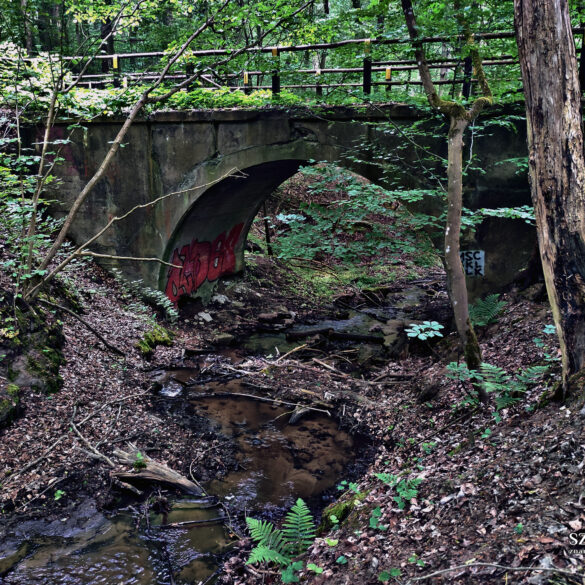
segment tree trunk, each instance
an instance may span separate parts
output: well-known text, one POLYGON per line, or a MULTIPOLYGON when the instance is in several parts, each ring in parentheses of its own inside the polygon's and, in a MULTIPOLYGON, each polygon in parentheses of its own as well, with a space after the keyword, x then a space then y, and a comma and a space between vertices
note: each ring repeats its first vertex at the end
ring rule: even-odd
MULTIPOLYGON (((447 287, 454 314, 455 323, 462 346, 467 366, 471 370, 477 370, 482 362, 480 346, 469 318, 468 299, 465 276, 459 253, 461 218, 463 203, 463 167, 462 162, 463 134, 467 127, 492 100, 491 92, 483 71, 482 64, 470 33, 466 33, 471 58, 476 69, 483 96, 475 100, 469 110, 455 102, 441 99, 432 80, 423 47, 418 37, 418 30, 411 0, 401 0, 407 26, 412 43, 422 83, 430 105, 448 118, 450 122, 448 138, 448 189, 444 263, 447 276, 447 287)), ((475 385, 480 401, 485 402, 489 398, 483 386, 475 385)), ((463 21, 461 26, 466 27, 463 21)))
POLYGON ((515 0, 515 23, 527 111, 530 179, 545 281, 562 352, 563 389, 567 390, 569 378, 584 368, 585 360, 585 169, 583 153, 582 117, 577 62, 568 9, 567 0, 515 0))
MULTIPOLYGON (((448 185, 446 226, 444 240, 444 262, 447 279, 447 287, 454 315, 455 324, 463 344, 466 363, 469 369, 478 369, 482 361, 480 347, 469 319, 468 298, 465 273, 460 258, 460 241, 461 219, 463 203, 463 186, 462 182, 463 172, 462 156, 463 148, 463 135, 469 123, 468 119, 455 116, 451 116, 448 138, 448 165, 447 169, 448 185)), ((480 392, 480 398, 484 401, 488 399, 484 392, 480 392)))

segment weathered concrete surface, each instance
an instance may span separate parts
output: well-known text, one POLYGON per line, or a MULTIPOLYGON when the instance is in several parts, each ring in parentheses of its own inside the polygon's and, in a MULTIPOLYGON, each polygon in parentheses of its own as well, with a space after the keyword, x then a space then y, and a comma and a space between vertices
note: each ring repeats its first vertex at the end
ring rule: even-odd
MULTIPOLYGON (((337 108, 284 110, 280 109, 161 112, 134 123, 126 137, 125 144, 81 210, 70 233, 75 241, 84 242, 111 218, 167 195, 158 204, 135 211, 128 219, 118 223, 98 241, 95 251, 116 256, 154 257, 183 266, 181 270, 162 266, 158 263, 109 260, 106 264, 118 266, 129 279, 141 278, 146 285, 164 290, 174 300, 184 293, 196 293, 223 274, 242 270, 245 238, 260 204, 278 185, 295 173, 299 165, 311 160, 336 162, 383 186, 429 187, 415 169, 425 149, 445 157, 447 139, 432 137, 420 140, 423 149, 414 148, 406 135, 413 122, 421 119, 421 114, 402 104, 368 109, 337 108), (391 174, 385 174, 370 146, 383 147, 387 164, 394 162, 391 174), (228 176, 237 169, 245 176, 228 176), (391 126, 381 125, 391 119, 391 126)), ((474 137, 473 150, 484 172, 471 172, 467 180, 467 202, 475 207, 496 207, 530 203, 527 179, 515 174, 514 165, 500 164, 501 160, 526 156, 525 132, 495 126, 490 133, 474 137)), ((123 121, 109 119, 92 122, 85 131, 78 131, 63 151, 65 161, 59 172, 62 181, 57 192, 60 209, 65 212, 102 160, 123 121)), ((515 245, 516 221, 497 228, 505 230, 494 238, 494 222, 486 235, 469 245, 486 250, 486 279, 476 280, 475 290, 482 292, 484 282, 491 286, 519 270, 530 253, 515 245), (505 249, 505 272, 500 262, 489 262, 491 252, 483 244, 495 240, 500 250, 502 241, 511 243, 509 253, 505 249)), ((440 162, 435 158, 425 163, 439 176, 443 173, 440 162)), ((65 125, 55 127, 55 137, 65 136, 65 125)), ((437 120, 427 123, 437 136, 437 120)), ((438 136, 446 136, 446 130, 439 128, 438 136)))

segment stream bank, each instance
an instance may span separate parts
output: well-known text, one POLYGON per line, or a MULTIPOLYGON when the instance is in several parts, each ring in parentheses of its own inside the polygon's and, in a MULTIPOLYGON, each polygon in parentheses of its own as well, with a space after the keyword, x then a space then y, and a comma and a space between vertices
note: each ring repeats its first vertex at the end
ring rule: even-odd
MULTIPOLYGON (((352 489, 328 491, 322 505, 338 494, 348 515, 339 526, 318 536, 305 559, 324 570, 320 575, 303 568, 298 577, 308 583, 377 583, 392 570, 407 579, 474 560, 508 567, 526 565, 580 569, 582 558, 570 553, 569 534, 585 524, 579 489, 585 440, 579 404, 560 407, 542 399, 546 383, 532 387, 519 404, 500 411, 501 422, 494 421, 491 409, 472 410, 462 405, 465 389, 444 376, 444 364, 458 357, 449 336, 434 348, 437 356, 414 344, 395 361, 376 354, 361 362, 350 340, 332 339, 322 320, 344 321, 372 305, 371 298, 394 307, 397 296, 417 287, 423 290, 417 310, 424 319, 440 315, 445 296, 440 277, 431 272, 417 284, 412 278, 367 293, 369 299, 347 292, 319 311, 311 296, 292 296, 281 273, 267 261, 250 269, 244 280, 227 283, 241 292, 217 291, 229 300, 185 312, 171 347, 159 346, 147 360, 135 345, 154 325, 152 313, 95 266, 76 276, 77 289, 86 309, 86 319, 126 354, 124 359, 110 353, 78 321, 65 317, 63 389, 52 396, 26 390, 22 416, 3 432, 0 447, 2 471, 2 542, 15 544, 3 559, 1 582, 26 584, 22 560, 38 558, 30 582, 41 583, 59 570, 69 576, 79 555, 42 556, 43 539, 61 537, 68 552, 82 551, 105 559, 113 569, 125 566, 124 555, 141 548, 139 567, 129 564, 137 578, 166 580, 171 572, 176 582, 192 583, 215 571, 218 549, 193 543, 190 529, 168 528, 174 547, 160 546, 155 523, 189 521, 217 511, 199 511, 197 499, 170 497, 153 489, 148 514, 137 500, 112 485, 109 468, 70 430, 72 419, 87 442, 108 456, 118 446, 135 443, 149 456, 198 481, 219 483, 244 462, 226 437, 231 431, 252 447, 269 448, 244 410, 230 424, 201 425, 202 410, 176 408, 178 401, 203 391, 211 409, 222 414, 223 390, 214 386, 219 378, 234 391, 333 411, 344 429, 367 436, 377 453, 336 480, 352 480, 361 500, 352 489), (375 475, 379 473, 421 479, 416 495, 403 510, 395 502, 396 492, 375 475), (273 337, 266 348, 249 353, 238 348, 238 339, 251 334, 273 337), (302 325, 322 329, 276 350, 274 342, 302 325), (88 535, 108 526, 108 543, 84 544, 88 535), (37 539, 31 538, 33 523, 45 518, 37 539), (110 511, 129 508, 116 518, 110 511), (146 516, 154 526, 144 531, 146 516)), ((505 298, 507 306, 498 323, 480 330, 484 359, 512 372, 556 354, 555 342, 547 338, 545 350, 531 341, 551 318, 547 306, 516 294, 505 298)), ((251 543, 233 540, 233 551, 217 578, 225 584, 278 582, 278 571, 244 565, 251 543)), ((472 565, 435 577, 433 582, 466 583, 501 583, 506 570, 472 565)), ((517 583, 546 583, 548 573, 514 574, 517 583)), ((265 518, 276 520, 288 505, 286 498, 265 511, 265 518)), ((370 323, 367 335, 383 337, 385 332, 370 323)), ((236 513, 230 522, 239 533, 244 519, 236 513)), ((212 525, 218 536, 225 537, 224 525, 212 525)), ((271 417, 277 417, 271 403, 265 403, 271 417)))

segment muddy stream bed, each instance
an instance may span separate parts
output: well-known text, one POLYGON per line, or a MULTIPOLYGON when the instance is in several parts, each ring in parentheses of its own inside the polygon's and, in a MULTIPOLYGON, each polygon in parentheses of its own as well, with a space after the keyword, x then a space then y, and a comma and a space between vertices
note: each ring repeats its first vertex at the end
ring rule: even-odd
MULTIPOLYGON (((171 369, 159 374, 157 396, 159 407, 186 426, 209 425, 210 430, 226 439, 225 456, 231 458, 231 471, 224 476, 208 481, 202 486, 207 495, 199 497, 170 497, 160 506, 132 502, 107 515, 97 510, 92 500, 67 513, 66 517, 52 521, 35 520, 19 524, 9 539, 0 545, 0 585, 167 585, 212 582, 222 557, 229 553, 235 539, 230 526, 237 517, 240 527, 246 514, 278 519, 300 496, 318 513, 332 498, 336 487, 363 454, 366 441, 341 430, 338 420, 317 409, 295 413, 295 407, 264 398, 238 377, 212 376, 201 378, 201 366, 171 369)), ((282 354, 304 343, 307 337, 329 330, 347 341, 352 339, 356 360, 366 361, 394 345, 398 336, 392 326, 378 326, 400 316, 395 305, 389 310, 350 311, 340 319, 334 318, 281 331, 268 328, 242 341, 239 350, 252 354, 282 354)))

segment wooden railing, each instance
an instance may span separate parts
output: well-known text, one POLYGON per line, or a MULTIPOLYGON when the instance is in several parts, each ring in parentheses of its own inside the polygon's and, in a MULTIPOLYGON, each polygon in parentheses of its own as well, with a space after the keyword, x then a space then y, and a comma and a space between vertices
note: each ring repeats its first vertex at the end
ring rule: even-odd
MULTIPOLYGON (((247 93, 255 89, 271 90, 276 96, 282 89, 297 90, 312 89, 322 95, 323 89, 350 88, 361 88, 364 94, 370 94, 375 87, 383 87, 388 92, 395 86, 421 86, 416 61, 409 59, 387 60, 373 60, 371 48, 411 43, 409 39, 396 39, 351 39, 335 42, 288 46, 250 47, 237 52, 255 60, 256 67, 222 74, 209 70, 199 75, 199 82, 208 87, 242 89, 247 93), (291 69, 282 66, 281 56, 290 52, 320 52, 351 47, 361 49, 356 57, 360 59, 358 66, 291 69), (264 67, 257 67, 258 59, 265 53, 269 58, 264 67), (325 82, 325 77, 342 76, 341 81, 325 82), (406 79, 396 79, 396 75, 404 72, 408 73, 406 79)), ((124 64, 140 61, 161 61, 170 55, 164 52, 145 52, 139 53, 97 54, 94 59, 108 62, 108 73, 86 74, 79 81, 80 85, 92 87, 110 84, 116 86, 153 81, 159 77, 156 71, 125 71, 124 64)), ((463 97, 470 97, 474 82, 471 58, 442 57, 429 59, 430 70, 440 70, 439 78, 433 81, 438 85, 451 85, 453 94, 460 85, 463 97)), ((226 62, 235 51, 226 49, 191 51, 182 71, 174 71, 165 77, 170 81, 184 81, 194 74, 195 68, 192 62, 216 56, 223 57, 226 62)), ((483 64, 486 68, 512 66, 519 64, 513 55, 503 54, 484 59, 483 64)), ((514 32, 495 32, 474 35, 475 41, 485 45, 488 41, 514 38, 514 32)), ((421 38, 420 42, 429 45, 435 43, 444 43, 454 40, 439 36, 421 38)), ((65 57, 72 65, 73 74, 86 57, 65 57)), ((511 74, 519 81, 519 70, 511 70, 511 74)), ((583 33, 585 29, 575 27, 574 34, 583 33)))

